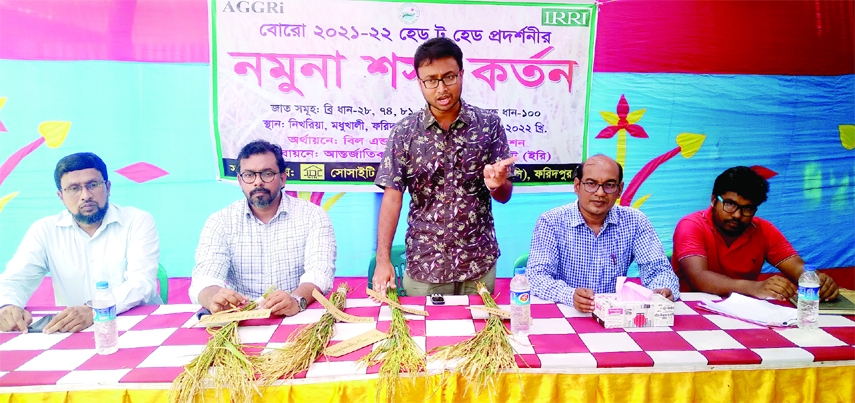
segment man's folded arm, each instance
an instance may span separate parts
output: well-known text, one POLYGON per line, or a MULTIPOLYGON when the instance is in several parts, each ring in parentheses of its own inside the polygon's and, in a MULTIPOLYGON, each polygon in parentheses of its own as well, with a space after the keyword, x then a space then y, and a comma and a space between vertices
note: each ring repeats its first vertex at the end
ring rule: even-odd
POLYGON ((737 279, 709 270, 706 256, 687 256, 678 262, 693 290, 717 295, 726 296, 734 292, 745 295, 754 296, 757 292, 758 282, 753 280, 737 279))

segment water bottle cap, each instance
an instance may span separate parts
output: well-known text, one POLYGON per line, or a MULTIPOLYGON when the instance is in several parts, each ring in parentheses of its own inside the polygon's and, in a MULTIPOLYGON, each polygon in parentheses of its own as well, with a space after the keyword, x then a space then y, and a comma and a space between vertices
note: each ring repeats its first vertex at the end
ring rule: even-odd
POLYGON ((105 289, 109 288, 109 285, 107 281, 100 281, 96 283, 96 288, 99 289, 105 289))
POLYGON ((816 271, 817 268, 816 265, 810 264, 805 264, 804 267, 804 271, 816 271))
POLYGON ((525 275, 526 273, 526 267, 516 267, 518 268, 514 268, 514 274, 517 275, 525 275))

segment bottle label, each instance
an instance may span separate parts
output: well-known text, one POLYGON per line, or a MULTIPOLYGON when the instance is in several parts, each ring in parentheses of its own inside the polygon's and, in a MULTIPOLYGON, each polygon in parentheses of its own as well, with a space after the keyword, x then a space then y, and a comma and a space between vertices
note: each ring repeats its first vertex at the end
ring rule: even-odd
POLYGON ((93 308, 95 313, 94 322, 105 322, 116 319, 116 306, 114 305, 109 307, 103 308, 93 308))
POLYGON ((819 286, 804 286, 800 285, 798 289, 798 296, 799 300, 812 301, 819 301, 819 286))
POLYGON ((530 305, 530 291, 522 292, 517 292, 511 291, 511 304, 522 305, 530 305))

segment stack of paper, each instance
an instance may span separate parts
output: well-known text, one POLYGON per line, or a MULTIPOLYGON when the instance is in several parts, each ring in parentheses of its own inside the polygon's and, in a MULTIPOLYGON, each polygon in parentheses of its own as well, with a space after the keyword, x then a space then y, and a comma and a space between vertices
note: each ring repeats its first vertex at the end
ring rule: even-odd
POLYGON ((749 322, 765 326, 795 326, 797 322, 797 310, 793 308, 776 305, 764 300, 760 300, 742 295, 737 293, 732 293, 728 299, 719 302, 701 301, 699 307, 706 310, 749 322))

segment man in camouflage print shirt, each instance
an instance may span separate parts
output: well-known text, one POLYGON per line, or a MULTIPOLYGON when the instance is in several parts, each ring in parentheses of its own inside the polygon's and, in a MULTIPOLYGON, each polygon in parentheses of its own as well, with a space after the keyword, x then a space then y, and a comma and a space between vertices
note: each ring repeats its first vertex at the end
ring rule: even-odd
POLYGON ((420 88, 427 103, 425 108, 399 121, 392 130, 375 182, 384 192, 379 216, 376 267, 372 281, 374 290, 384 295, 387 286, 395 287, 395 275, 390 258, 390 251, 401 209, 404 189, 409 189, 411 197, 406 243, 407 269, 402 282, 408 295, 451 294, 476 294, 475 281, 484 281, 491 292, 495 282, 496 263, 499 253, 491 210, 491 198, 505 204, 511 197, 513 186, 508 177, 516 158, 510 158, 510 149, 498 115, 466 103, 460 99, 463 73, 462 52, 455 42, 447 38, 440 37, 426 41, 415 52, 414 63, 420 88))

